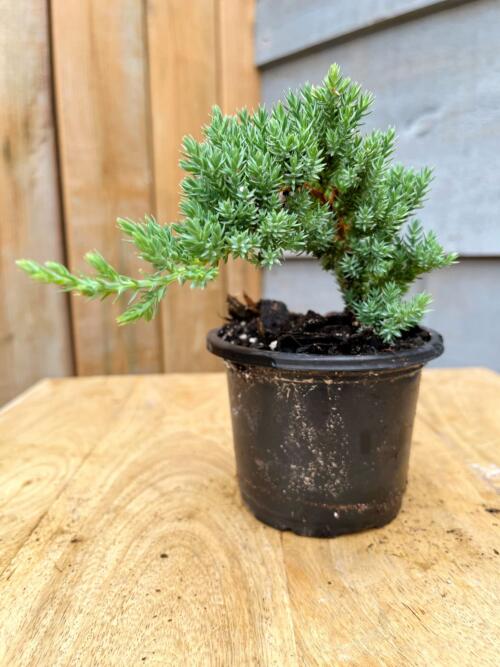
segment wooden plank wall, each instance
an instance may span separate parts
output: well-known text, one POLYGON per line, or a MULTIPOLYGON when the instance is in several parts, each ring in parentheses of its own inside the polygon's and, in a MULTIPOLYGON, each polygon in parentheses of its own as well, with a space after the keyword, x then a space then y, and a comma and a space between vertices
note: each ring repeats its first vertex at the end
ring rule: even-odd
POLYGON ((83 256, 88 249, 98 249, 124 272, 135 272, 141 267, 131 248, 121 240, 115 222, 117 216, 139 217, 152 212, 163 222, 177 219, 180 171, 177 164, 183 134, 198 134, 215 102, 231 113, 241 106, 255 106, 259 98, 258 74, 254 65, 253 42, 254 0, 17 0, 0 0, 2 23, 0 27, 0 140, 3 150, 0 160, 0 191, 2 210, 0 221, 0 274, 2 299, 0 305, 0 404, 44 376, 211 370, 219 365, 205 350, 204 332, 221 321, 227 290, 259 296, 259 275, 236 263, 224 268, 220 279, 202 292, 179 287, 169 294, 156 321, 118 328, 114 319, 124 304, 92 303, 32 284, 14 267, 17 257, 65 260, 73 270, 84 269, 83 256))
POLYGON ((50 55, 48 41, 49 26, 45 3, 31 0, 0 0, 0 315, 0 403, 14 396, 40 377, 47 375, 67 375, 73 371, 68 304, 65 296, 28 281, 17 269, 14 263, 15 257, 26 256, 39 260, 51 258, 61 260, 64 256, 64 249, 59 198, 55 132, 51 93, 50 55))
MULTIPOLYGON (((188 3, 191 11, 186 11, 186 0, 150 0, 147 4, 147 20, 149 44, 150 86, 153 123, 152 128, 155 181, 156 209, 160 219, 175 220, 179 197, 178 183, 182 173, 177 164, 182 136, 193 133, 199 139, 201 127, 208 121, 209 111, 215 100, 230 114, 243 105, 252 106, 258 101, 258 81, 253 55, 253 3, 246 0, 206 0, 188 3)), ((226 285, 233 294, 244 290, 254 294, 260 289, 254 275, 242 265, 231 264, 218 280, 208 285, 204 293, 186 287, 173 287, 162 308, 164 368, 168 371, 190 371, 197 368, 220 370, 220 361, 206 352, 204 337, 207 329, 217 325, 225 307, 226 285), (180 325, 183 336, 176 335, 180 325)))
MULTIPOLYGON (((88 249, 99 248, 122 273, 136 272, 138 263, 127 244, 122 242, 115 224, 116 216, 139 217, 153 210, 153 182, 148 145, 148 112, 146 92, 146 53, 144 41, 142 3, 132 0, 52 0, 52 33, 55 91, 68 261, 72 269, 84 268, 82 258, 88 249)), ((71 297, 76 369, 79 375, 159 371, 161 367, 159 322, 140 323, 132 327, 117 327, 114 321, 124 304, 109 302, 89 302, 77 297, 71 297)))
MULTIPOLYGON (((190 12, 186 12, 186 0, 149 0, 147 18, 149 40, 151 97, 153 124, 153 147, 156 181, 156 209, 161 220, 175 220, 179 197, 178 182, 182 176, 177 163, 182 136, 189 133, 200 139, 200 128, 207 122, 211 106, 218 97, 216 28, 217 8, 216 0, 191 3, 190 12)), ((162 307, 161 320, 164 334, 163 349, 166 369, 178 371, 193 370, 199 363, 212 370, 217 367, 217 359, 210 356, 205 350, 204 331, 215 326, 223 311, 225 286, 223 277, 209 285, 203 293, 186 286, 174 286, 162 307), (175 332, 179 323, 184 329, 183 339, 176 339, 175 332)))

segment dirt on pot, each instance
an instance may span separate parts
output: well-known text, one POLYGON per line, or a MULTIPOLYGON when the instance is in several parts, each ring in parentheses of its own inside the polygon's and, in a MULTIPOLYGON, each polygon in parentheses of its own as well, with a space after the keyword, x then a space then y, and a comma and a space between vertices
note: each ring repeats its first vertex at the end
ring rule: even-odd
POLYGON ((303 353, 321 355, 348 355, 375 354, 381 352, 392 352, 419 347, 429 340, 428 332, 417 326, 403 333, 401 337, 390 346, 368 329, 362 329, 351 313, 345 312, 333 312, 322 315, 310 310, 303 314, 291 312, 282 301, 264 299, 255 302, 246 295, 244 303, 232 296, 228 296, 228 315, 227 322, 218 332, 222 340, 246 347, 265 350, 272 350, 290 353, 303 353))

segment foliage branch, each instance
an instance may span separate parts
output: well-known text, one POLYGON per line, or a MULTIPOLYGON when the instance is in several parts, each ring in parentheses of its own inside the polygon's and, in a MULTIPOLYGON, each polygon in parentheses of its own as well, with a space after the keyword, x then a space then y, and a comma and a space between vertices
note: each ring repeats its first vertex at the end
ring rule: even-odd
POLYGON ((456 255, 444 252, 433 232, 425 234, 419 221, 411 218, 414 211, 422 206, 432 175, 428 168, 417 171, 391 163, 395 134, 393 129, 362 134, 360 127, 373 102, 372 95, 342 75, 338 66, 333 64, 321 86, 305 85, 299 92, 291 92, 270 111, 261 106, 252 114, 243 109, 235 116, 225 116, 215 107, 201 143, 189 136, 184 138, 181 165, 187 174, 182 183, 181 222, 162 225, 149 215, 142 221, 118 219, 119 227, 138 250, 139 256, 153 267, 136 279, 119 273, 97 251, 86 254, 86 261, 95 271, 94 275, 75 274, 59 263, 19 260, 18 265, 37 281, 53 284, 92 299, 131 293, 131 300, 118 321, 123 324, 140 318, 151 319, 171 282, 189 283, 194 287, 203 287, 217 276, 221 265, 230 257, 241 258, 257 266, 271 267, 281 262, 285 252, 308 253, 319 259, 324 269, 335 274, 347 307, 364 327, 371 329, 389 343, 421 320, 431 300, 426 292, 404 299, 409 287, 422 273, 451 264, 456 255))

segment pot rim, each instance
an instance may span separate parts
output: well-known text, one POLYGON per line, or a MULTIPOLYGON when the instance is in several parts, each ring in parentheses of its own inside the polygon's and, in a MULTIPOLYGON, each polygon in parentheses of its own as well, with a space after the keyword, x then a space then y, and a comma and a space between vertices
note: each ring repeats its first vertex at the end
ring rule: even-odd
POLYGON ((367 355, 317 355, 302 353, 289 353, 249 348, 222 340, 218 334, 220 327, 212 329, 208 332, 206 341, 207 349, 213 354, 231 362, 246 365, 277 368, 277 369, 303 371, 356 371, 363 372, 375 370, 385 370, 418 366, 422 366, 429 361, 440 356, 444 352, 443 337, 433 329, 422 327, 422 329, 430 334, 430 339, 419 347, 392 352, 383 352, 367 355))

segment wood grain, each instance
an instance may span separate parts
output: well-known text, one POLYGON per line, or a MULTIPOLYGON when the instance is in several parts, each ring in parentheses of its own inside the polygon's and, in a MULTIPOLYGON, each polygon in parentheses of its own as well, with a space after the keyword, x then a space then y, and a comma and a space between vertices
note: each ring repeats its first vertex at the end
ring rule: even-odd
MULTIPOLYGON (((218 49, 219 103, 224 113, 231 114, 244 107, 255 110, 260 101, 260 89, 259 74, 255 64, 254 54, 255 4, 254 0, 218 0, 217 10, 218 32, 218 49)), ((227 292, 240 298, 246 293, 257 301, 261 296, 261 271, 243 260, 230 259, 226 268, 226 282, 227 292)))
MULTIPOLYGON (((286 588, 279 534, 256 523, 241 507, 236 495, 225 394, 221 375, 171 376, 167 378, 84 379, 53 386, 51 407, 66 402, 103 410, 93 421, 108 426, 106 435, 84 433, 82 440, 92 451, 40 520, 2 575, 2 609, 17 609, 16 614, 0 615, 1 654, 6 664, 140 664, 143 658, 154 664, 212 664, 217 655, 220 664, 282 664, 281 657, 294 654, 293 633, 289 611, 282 603, 286 588), (196 405, 196 422, 207 425, 202 431, 193 427, 193 401, 196 405)), ((66 425, 65 437, 68 441, 80 422, 65 411, 55 425, 61 442, 61 423, 66 425)), ((10 420, 21 416, 22 402, 5 415, 10 420)), ((38 449, 44 451, 43 426, 38 449)), ((12 511, 23 507, 14 497, 12 511)))
MULTIPOLYGON (((153 210, 152 184, 147 125, 148 119, 145 40, 142 3, 132 0, 53 0, 52 5, 52 26, 58 126, 59 132, 66 233, 71 269, 83 269, 83 256, 89 249, 98 248, 123 273, 136 273, 139 265, 129 244, 122 242, 115 223, 117 216, 139 218, 153 210)), ((92 374, 157 371, 162 368, 159 323, 139 323, 133 327, 117 327, 115 317, 124 307, 123 303, 91 303, 73 296, 72 304, 77 373, 92 374)))
POLYGON ((42 376, 71 374, 72 361, 67 297, 32 283, 15 267, 15 260, 21 257, 31 257, 39 260, 52 259, 63 260, 64 253, 56 167, 55 142, 50 87, 49 31, 46 2, 42 0, 20 0, 16 2, 0 0, 0 164, 0 199, 2 210, 0 218, 0 282, 2 294, 0 305, 0 405, 20 392, 42 376))
MULTIPOLYGON (((206 0, 190 3, 188 12, 184 0, 148 0, 147 7, 150 81, 155 167, 156 212, 162 222, 178 220, 179 184, 183 174, 178 164, 183 136, 189 133, 200 139, 202 126, 207 123, 212 106, 217 103, 229 114, 244 106, 255 107, 259 98, 258 75, 253 59, 253 30, 254 2, 249 0, 206 0)), ((260 295, 260 272, 242 262, 230 261, 221 271, 221 277, 202 292, 184 287, 171 287, 162 307, 163 347, 165 371, 221 370, 221 362, 206 352, 204 343, 207 330, 218 325, 226 310, 225 299, 227 291, 241 296, 245 292, 257 299, 260 295)))
POLYGON ((219 324, 225 312, 226 291, 260 297, 260 274, 239 261, 221 269, 221 278, 203 291, 173 287, 157 321, 119 328, 114 319, 126 304, 89 302, 28 281, 13 263, 19 257, 67 262, 73 271, 88 270, 82 258, 89 249, 98 249, 123 273, 136 274, 141 267, 130 245, 123 242, 114 220, 119 216, 137 218, 156 211, 163 222, 178 219, 180 143, 184 133, 199 134, 213 104, 220 103, 228 112, 244 105, 254 106, 258 98, 257 73, 253 63, 253 1, 203 0, 187 3, 182 0, 108 0, 43 0, 11 2, 0 0, 2 23, 0 30, 0 103, 0 195, 4 211, 0 223, 0 281, 5 287, 0 313, 0 405, 41 377, 76 374, 144 373, 161 371, 222 369, 221 362, 205 351, 205 333, 219 324))
MULTIPOLYGON (((78 400, 74 400, 74 382, 65 379, 60 392, 58 380, 45 380, 40 382, 22 396, 6 406, 1 413, 0 456, 0 473, 2 481, 0 491, 0 573, 4 569, 46 513, 49 507, 59 495, 98 441, 105 436, 109 428, 107 421, 95 420, 95 403, 108 393, 108 383, 103 377, 98 384, 80 388, 78 400), (19 419, 24 426, 19 429, 19 419), (57 414, 57 424, 53 423, 57 414)), ((112 419, 124 406, 129 389, 125 384, 113 388, 113 399, 108 397, 106 404, 112 419)))
MULTIPOLYGON (((201 127, 208 122, 211 108, 217 101, 217 76, 216 7, 215 0, 202 0, 190 3, 187 13, 185 0, 147 0, 148 43, 154 158, 156 212, 161 222, 172 222, 179 218, 179 184, 183 174, 178 165, 183 135, 190 134, 200 139, 201 127)), ((163 347, 165 371, 188 371, 221 369, 220 361, 205 351, 205 337, 207 330, 220 324, 221 318, 225 311, 225 280, 223 275, 218 280, 210 283, 204 291, 192 290, 187 286, 170 288, 162 307, 163 347)))
POLYGON ((492 666, 498 664, 499 560, 497 481, 500 476, 498 464, 500 377, 492 372, 472 369, 424 373, 414 441, 409 489, 400 517, 383 529, 331 540, 311 539, 279 533, 256 522, 241 505, 236 486, 224 376, 216 374, 55 380, 43 383, 0 414, 0 454, 1 488, 0 663, 8 665, 166 664, 171 665, 412 665, 492 666))
POLYGON ((499 584, 498 580, 499 548, 497 515, 486 510, 499 507, 498 498, 488 481, 477 474, 477 466, 499 476, 498 446, 500 442, 500 377, 486 370, 431 371, 424 374, 413 445, 410 484, 400 517, 384 529, 322 543, 318 548, 314 542, 304 543, 288 535, 284 536, 283 545, 294 618, 300 619, 297 647, 303 661, 309 654, 322 658, 306 664, 323 665, 325 657, 352 665, 495 665, 498 651, 499 584), (478 422, 484 423, 484 429, 477 429, 478 422))

